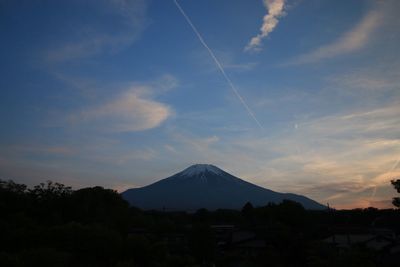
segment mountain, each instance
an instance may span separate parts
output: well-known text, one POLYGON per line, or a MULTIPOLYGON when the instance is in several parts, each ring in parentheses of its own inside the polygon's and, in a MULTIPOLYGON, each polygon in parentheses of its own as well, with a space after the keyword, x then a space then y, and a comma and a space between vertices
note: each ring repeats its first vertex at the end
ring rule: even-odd
POLYGON ((222 208, 227 209, 239 209, 243 207, 245 203, 250 202, 255 206, 260 206, 265 205, 270 202, 278 203, 285 199, 292 200, 300 203, 307 209, 325 209, 326 207, 311 199, 304 196, 288 193, 280 193, 249 183, 226 172, 213 165, 205 164, 196 164, 174 175, 144 187, 129 189, 122 193, 123 198, 127 200, 131 205, 144 209, 153 209, 160 210, 165 208, 167 210, 195 210, 202 208, 213 210, 222 208))

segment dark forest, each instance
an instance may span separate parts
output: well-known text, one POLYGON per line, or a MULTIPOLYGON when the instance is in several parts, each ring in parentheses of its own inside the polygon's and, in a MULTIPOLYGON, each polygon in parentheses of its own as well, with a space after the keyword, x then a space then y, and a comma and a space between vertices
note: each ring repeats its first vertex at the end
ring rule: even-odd
POLYGON ((396 209, 379 210, 374 208, 347 210, 334 210, 316 211, 306 210, 297 202, 286 200, 279 204, 267 204, 261 207, 255 207, 250 203, 246 203, 241 210, 222 210, 210 211, 203 209, 192 212, 145 211, 132 207, 114 190, 95 187, 74 190, 61 184, 48 181, 29 189, 26 185, 8 181, 1 181, 0 186, 1 231, 0 266, 116 266, 120 267, 137 266, 316 266, 398 266, 399 255, 400 212, 396 209))

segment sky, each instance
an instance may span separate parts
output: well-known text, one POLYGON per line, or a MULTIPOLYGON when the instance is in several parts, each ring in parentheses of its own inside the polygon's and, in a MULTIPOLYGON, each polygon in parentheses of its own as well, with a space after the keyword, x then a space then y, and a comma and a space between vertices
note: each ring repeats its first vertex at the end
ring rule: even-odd
POLYGON ((302 194, 335 208, 391 207, 391 200, 396 194, 389 181, 400 176, 400 18, 400 1, 392 0, 219 0, 152 0, 20 1, 2 0, 0 4, 0 124, 0 179, 11 179, 31 186, 47 180, 57 181, 76 188, 98 185, 122 191, 128 188, 144 186, 171 175, 195 163, 210 163, 245 180, 276 191, 302 194))

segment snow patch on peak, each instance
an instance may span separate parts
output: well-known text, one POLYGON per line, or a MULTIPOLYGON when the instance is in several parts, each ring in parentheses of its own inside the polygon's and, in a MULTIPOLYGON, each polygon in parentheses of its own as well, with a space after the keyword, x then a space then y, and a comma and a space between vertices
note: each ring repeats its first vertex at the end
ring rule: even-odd
POLYGON ((223 174, 223 171, 217 167, 213 165, 209 164, 196 164, 187 168, 180 173, 181 175, 186 176, 196 176, 200 174, 204 174, 206 172, 211 172, 215 174, 219 175, 223 174))

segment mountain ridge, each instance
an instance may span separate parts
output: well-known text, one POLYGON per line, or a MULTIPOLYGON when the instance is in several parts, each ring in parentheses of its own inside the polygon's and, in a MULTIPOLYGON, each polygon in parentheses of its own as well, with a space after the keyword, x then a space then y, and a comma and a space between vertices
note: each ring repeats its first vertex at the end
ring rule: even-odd
POLYGON ((144 209, 151 209, 160 210, 164 209, 173 210, 193 210, 204 208, 212 210, 219 209, 241 209, 245 203, 250 202, 256 206, 261 206, 270 203, 279 203, 286 199, 295 201, 301 203, 307 209, 325 209, 326 207, 315 201, 304 196, 291 193, 280 193, 251 183, 237 177, 211 164, 195 164, 173 175, 143 187, 137 188, 129 189, 122 193, 123 198, 127 200, 131 205, 144 209))

